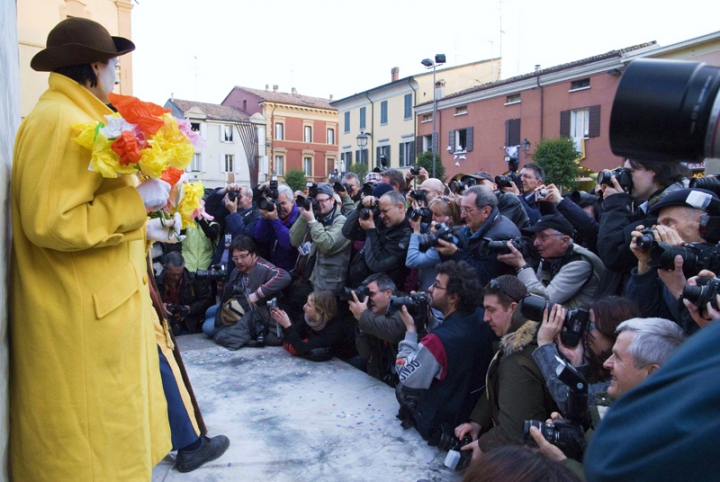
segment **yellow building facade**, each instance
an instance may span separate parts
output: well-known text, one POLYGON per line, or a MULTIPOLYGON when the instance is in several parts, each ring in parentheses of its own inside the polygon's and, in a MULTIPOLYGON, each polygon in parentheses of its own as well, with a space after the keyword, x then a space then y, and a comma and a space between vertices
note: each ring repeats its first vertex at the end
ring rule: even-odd
MULTIPOLYGON (((338 109, 340 166, 342 171, 348 171, 351 164, 360 161, 366 163, 370 170, 385 161, 387 167, 401 168, 413 166, 417 154, 429 149, 426 140, 416 136, 417 123, 414 106, 433 100, 433 70, 399 79, 399 73, 393 68, 391 82, 330 103, 338 109), (368 135, 367 147, 361 150, 357 144, 357 137, 361 132, 368 135)), ((437 99, 469 88, 500 80, 500 58, 495 58, 457 66, 437 69, 436 76, 437 99)))
MULTIPOLYGON (((46 46, 47 36, 51 29, 61 21, 70 17, 79 17, 91 19, 101 24, 114 36, 119 36, 131 39, 131 13, 134 3, 130 0, 24 0, 17 3, 17 21, 20 68, 20 113, 23 118, 31 111, 40 96, 48 87, 48 74, 44 72, 36 72, 30 68, 30 62, 33 56, 46 46)), ((121 57, 119 64, 120 83, 115 92, 126 95, 132 95, 132 53, 121 57)))

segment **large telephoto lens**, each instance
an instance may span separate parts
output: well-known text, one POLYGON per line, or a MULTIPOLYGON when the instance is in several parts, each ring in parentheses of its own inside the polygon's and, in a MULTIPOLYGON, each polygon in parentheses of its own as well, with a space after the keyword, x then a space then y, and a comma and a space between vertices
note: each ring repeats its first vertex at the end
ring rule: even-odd
POLYGON ((613 104, 610 122, 610 145, 615 155, 633 159, 652 161, 687 161, 698 162, 706 158, 720 157, 720 136, 718 119, 720 112, 720 68, 696 62, 650 59, 639 59, 631 62, 624 73, 617 90, 613 104))

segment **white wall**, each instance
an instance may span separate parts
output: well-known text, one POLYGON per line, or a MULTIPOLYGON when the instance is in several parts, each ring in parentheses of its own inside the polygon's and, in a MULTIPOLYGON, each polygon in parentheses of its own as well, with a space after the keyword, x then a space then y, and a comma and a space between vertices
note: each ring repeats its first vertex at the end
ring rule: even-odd
POLYGON ((0 83, 3 87, 0 91, 0 271, 2 275, 0 281, 0 464, 0 482, 7 481, 8 404, 8 347, 7 343, 9 254, 10 250, 10 215, 9 190, 14 138, 20 120, 19 65, 16 4, 15 0, 0 0, 0 83))
POLYGON ((189 172, 190 180, 197 179, 201 180, 206 188, 225 187, 224 155, 229 154, 234 155, 234 164, 235 182, 249 185, 249 173, 246 155, 238 130, 234 127, 233 142, 223 142, 221 135, 224 124, 213 122, 200 121, 202 134, 205 142, 205 147, 196 149, 196 153, 202 154, 202 172, 189 172))

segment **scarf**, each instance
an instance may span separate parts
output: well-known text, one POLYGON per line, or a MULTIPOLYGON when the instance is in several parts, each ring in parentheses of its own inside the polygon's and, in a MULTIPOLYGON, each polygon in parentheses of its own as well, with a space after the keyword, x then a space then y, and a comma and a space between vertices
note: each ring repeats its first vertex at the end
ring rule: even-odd
POLYGON ((314 319, 310 318, 306 315, 304 317, 306 323, 313 331, 318 332, 324 329, 326 326, 328 322, 327 320, 322 322, 313 320, 314 319))

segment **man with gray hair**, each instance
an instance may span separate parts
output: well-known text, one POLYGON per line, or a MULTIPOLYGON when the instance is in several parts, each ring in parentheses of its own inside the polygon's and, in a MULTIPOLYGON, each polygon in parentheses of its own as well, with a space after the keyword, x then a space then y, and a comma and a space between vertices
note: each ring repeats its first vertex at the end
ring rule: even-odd
POLYGON ((278 184, 278 199, 271 203, 272 210, 259 210, 262 218, 256 226, 253 236, 254 240, 257 244, 269 247, 269 259, 272 264, 289 272, 294 269, 298 254, 297 248, 292 245, 290 237, 290 229, 298 217, 299 213, 298 209, 294 202, 293 190, 286 184, 278 184))
POLYGON ((338 192, 342 203, 342 214, 347 215, 354 209, 355 209, 360 202, 362 198, 361 183, 359 178, 355 172, 348 172, 343 175, 342 183, 343 190, 338 192))
POLYGON ((497 206, 498 202, 495 194, 490 188, 483 186, 473 186, 465 190, 461 204, 461 216, 467 224, 454 233, 462 240, 458 245, 440 239, 435 249, 441 256, 442 261, 453 259, 457 261, 464 260, 477 271, 479 280, 482 285, 486 285, 490 280, 505 274, 514 274, 514 270, 509 266, 498 261, 497 253, 488 252, 486 248, 486 240, 506 240, 520 237, 520 231, 514 223, 500 213, 497 206))

